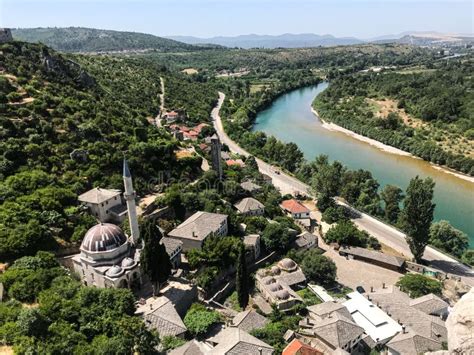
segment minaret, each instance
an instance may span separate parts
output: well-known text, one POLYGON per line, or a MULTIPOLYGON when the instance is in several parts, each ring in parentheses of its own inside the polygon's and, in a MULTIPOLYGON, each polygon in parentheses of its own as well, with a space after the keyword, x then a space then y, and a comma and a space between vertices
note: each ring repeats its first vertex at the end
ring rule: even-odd
POLYGON ((123 166, 123 170, 124 192, 124 197, 126 201, 127 206, 129 223, 130 227, 131 235, 131 242, 136 246, 138 242, 139 236, 139 232, 138 221, 136 212, 135 197, 135 192, 133 188, 131 174, 126 160, 124 157, 123 166))

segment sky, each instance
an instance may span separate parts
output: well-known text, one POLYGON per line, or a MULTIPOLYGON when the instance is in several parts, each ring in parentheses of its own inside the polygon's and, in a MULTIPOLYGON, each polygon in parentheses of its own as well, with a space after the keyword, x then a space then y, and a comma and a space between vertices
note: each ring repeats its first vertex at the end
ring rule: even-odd
POLYGON ((474 17, 473 0, 95 0, 0 0, 0 27, 60 27, 77 26, 149 33, 161 36, 172 35, 188 35, 201 37, 226 36, 255 33, 260 34, 304 33, 331 34, 337 36, 352 36, 365 39, 382 35, 397 34, 406 31, 434 31, 446 33, 474 33, 474 17))

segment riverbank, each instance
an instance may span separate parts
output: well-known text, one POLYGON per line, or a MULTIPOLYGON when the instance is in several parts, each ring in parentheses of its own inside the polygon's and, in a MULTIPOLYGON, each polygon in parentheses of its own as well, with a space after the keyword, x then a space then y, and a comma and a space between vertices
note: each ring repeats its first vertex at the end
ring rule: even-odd
MULTIPOLYGON (((416 159, 422 159, 417 157, 410 153, 395 147, 387 145, 374 139, 369 138, 347 129, 334 123, 327 122, 321 118, 317 111, 312 107, 311 108, 312 113, 322 122, 322 127, 328 130, 333 131, 340 132, 360 141, 367 143, 381 150, 389 153, 398 155, 403 156, 409 156, 416 159)), ((433 163, 429 162, 432 167, 436 169, 445 173, 453 175, 459 178, 469 182, 474 183, 474 177, 453 170, 447 167, 438 165, 433 163)))
MULTIPOLYGON (((353 221, 361 230, 365 230, 371 235, 378 239, 384 244, 389 246, 401 254, 406 255, 410 255, 410 250, 405 240, 405 236, 402 232, 380 220, 374 218, 364 213, 359 212, 359 217, 353 221)), ((272 180, 272 184, 279 188, 283 194, 298 191, 305 192, 313 199, 312 191, 308 185, 274 166, 256 157, 256 159, 260 173, 270 176, 272 180)), ((432 263, 438 268, 444 272, 460 276, 468 284, 474 286, 474 277, 471 269, 454 259, 450 256, 439 252, 428 246, 425 251, 424 258, 432 263)), ((219 103, 213 111, 211 115, 216 132, 222 143, 227 145, 232 152, 246 156, 250 155, 247 151, 242 148, 226 134, 219 113, 219 109, 225 97, 223 93, 219 93, 219 103)), ((283 114, 284 121, 287 122, 288 115, 283 114)), ((310 112, 308 119, 315 119, 310 112)), ((301 104, 295 107, 303 107, 301 104)), ((308 102, 314 98, 313 95, 308 102)), ((307 110, 308 105, 304 105, 307 110)))

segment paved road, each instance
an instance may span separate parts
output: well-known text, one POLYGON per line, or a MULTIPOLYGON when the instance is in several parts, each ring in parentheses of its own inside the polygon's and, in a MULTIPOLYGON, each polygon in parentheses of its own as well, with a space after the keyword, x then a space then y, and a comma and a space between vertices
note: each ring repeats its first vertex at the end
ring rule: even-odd
MULTIPOLYGON (((354 223, 361 229, 366 231, 384 244, 396 250, 406 256, 410 258, 412 255, 405 239, 406 235, 395 228, 380 221, 366 214, 356 211, 359 217, 354 219, 354 223)), ((474 271, 470 268, 464 265, 444 254, 430 247, 426 247, 424 258, 430 261, 432 266, 447 273, 461 276, 464 282, 470 286, 474 286, 474 271)), ((273 184, 278 187, 283 194, 292 193, 296 191, 303 192, 313 197, 309 186, 295 178, 281 171, 277 168, 265 162, 260 159, 256 159, 260 172, 269 175, 272 179, 273 184)), ((220 107, 225 99, 225 95, 219 91, 219 98, 218 103, 212 111, 211 116, 217 133, 222 143, 227 145, 231 151, 246 156, 250 155, 247 151, 243 149, 227 136, 223 128, 222 121, 219 115, 220 107)))

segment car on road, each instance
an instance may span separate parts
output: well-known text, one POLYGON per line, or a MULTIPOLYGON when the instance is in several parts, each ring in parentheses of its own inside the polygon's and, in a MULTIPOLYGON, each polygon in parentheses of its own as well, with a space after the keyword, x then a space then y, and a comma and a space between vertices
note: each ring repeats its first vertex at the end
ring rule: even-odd
POLYGON ((356 291, 362 294, 366 293, 365 292, 365 289, 361 286, 357 286, 356 289, 356 291))

